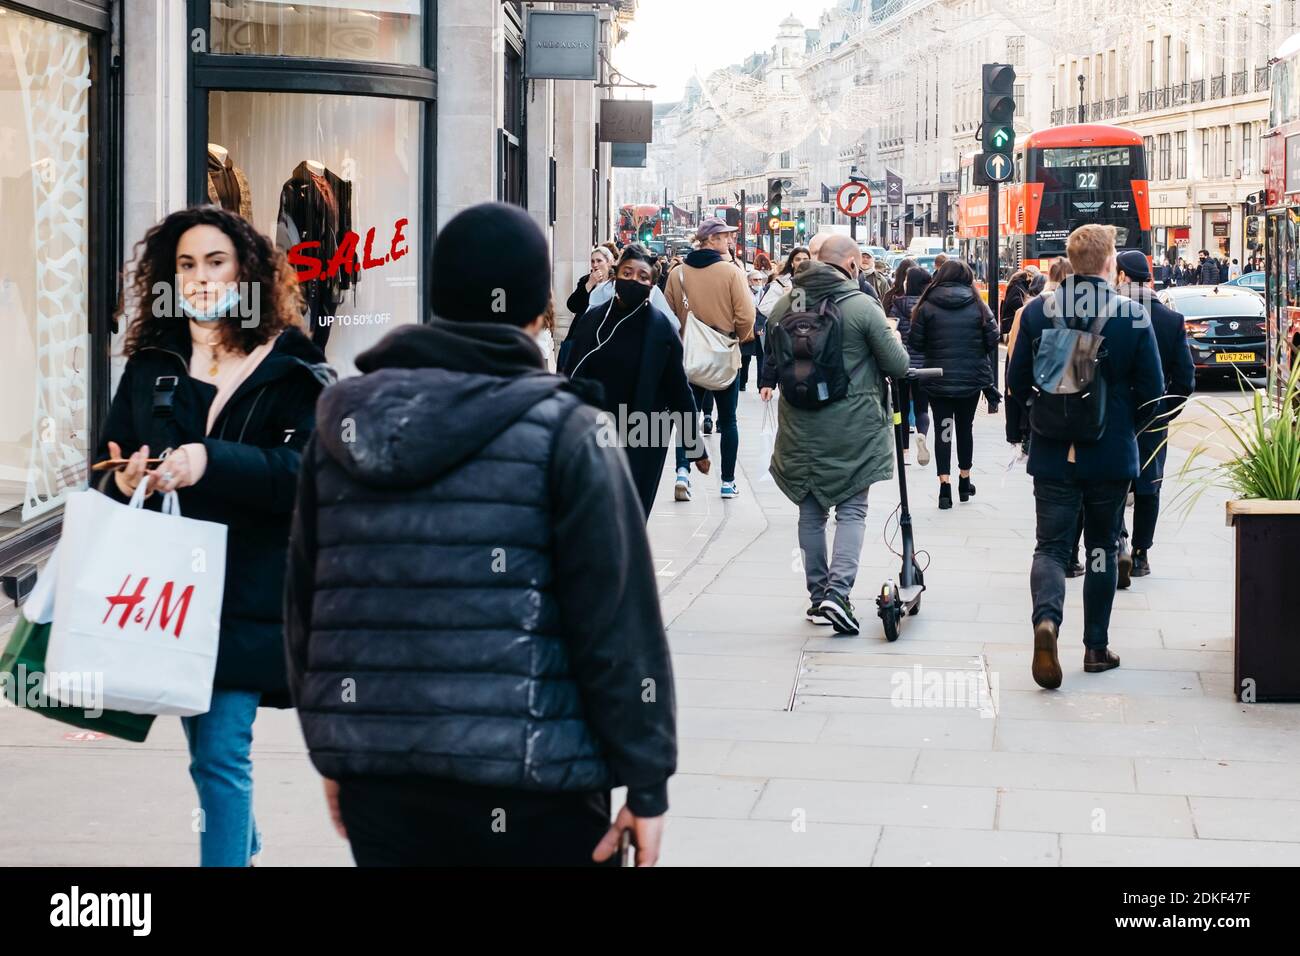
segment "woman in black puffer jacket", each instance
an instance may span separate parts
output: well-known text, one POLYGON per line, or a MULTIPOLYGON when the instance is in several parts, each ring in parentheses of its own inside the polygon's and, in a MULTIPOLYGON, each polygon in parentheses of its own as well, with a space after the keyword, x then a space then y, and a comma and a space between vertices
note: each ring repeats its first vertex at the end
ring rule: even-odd
POLYGON ((962 260, 950 259, 937 270, 933 280, 921 295, 914 310, 907 340, 909 352, 921 354, 924 367, 942 367, 944 377, 927 382, 926 389, 936 426, 936 462, 940 483, 939 508, 952 508, 950 474, 952 440, 955 435, 958 453, 960 501, 965 501, 976 493, 970 478, 973 454, 973 421, 981 391, 994 383, 990 354, 1001 338, 994 316, 974 290, 972 269, 962 260))
MULTIPOLYGON (((908 345, 912 314, 921 295, 931 280, 931 274, 924 268, 913 265, 903 275, 899 275, 892 295, 889 316, 897 322, 897 331, 908 349, 911 369, 925 367, 923 354, 908 345)), ((924 466, 930 462, 930 452, 925 440, 930 427, 929 402, 921 381, 899 381, 901 405, 899 410, 905 423, 914 418, 917 436, 917 464, 924 466)), ((910 429, 903 432, 905 457, 910 448, 910 429)))

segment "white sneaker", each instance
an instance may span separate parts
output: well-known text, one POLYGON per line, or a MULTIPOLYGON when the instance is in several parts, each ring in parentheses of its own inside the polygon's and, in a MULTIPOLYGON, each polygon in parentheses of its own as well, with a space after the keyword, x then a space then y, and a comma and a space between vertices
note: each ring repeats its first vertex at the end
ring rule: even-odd
POLYGON ((682 468, 678 468, 677 473, 674 490, 674 499, 677 501, 691 501, 691 489, 688 469, 682 468))
POLYGON ((724 482, 721 485, 721 498, 728 499, 738 497, 739 493, 738 487, 736 481, 724 482))
POLYGON ((924 466, 929 464, 931 460, 931 454, 927 444, 925 436, 919 433, 916 435, 917 453, 917 461, 918 465, 924 466))

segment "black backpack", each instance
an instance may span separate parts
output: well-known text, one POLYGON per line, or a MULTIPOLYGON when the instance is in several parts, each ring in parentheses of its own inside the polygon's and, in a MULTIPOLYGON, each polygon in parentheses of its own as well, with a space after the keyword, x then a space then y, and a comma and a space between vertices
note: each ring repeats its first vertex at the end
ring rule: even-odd
POLYGON ((861 291, 854 291, 834 299, 827 296, 815 311, 792 312, 768 327, 770 358, 775 367, 780 394, 794 407, 816 410, 846 398, 851 378, 859 370, 846 371, 843 362, 843 329, 838 304, 853 295, 863 295, 861 291))

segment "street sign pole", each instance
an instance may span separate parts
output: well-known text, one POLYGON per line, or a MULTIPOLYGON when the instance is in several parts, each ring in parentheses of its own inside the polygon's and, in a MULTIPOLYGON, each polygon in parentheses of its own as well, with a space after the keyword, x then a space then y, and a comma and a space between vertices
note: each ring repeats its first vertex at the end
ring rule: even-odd
MULTIPOLYGON (((989 239, 988 270, 988 304, 995 321, 1000 327, 999 308, 999 287, 1000 205, 1000 184, 994 180, 989 186, 989 239)), ((997 346, 995 345, 991 354, 992 361, 993 383, 995 389, 999 388, 1000 375, 997 346)))
POLYGON ((746 239, 746 204, 747 196, 746 192, 743 188, 740 192, 740 226, 738 244, 738 249, 741 260, 745 261, 746 239))

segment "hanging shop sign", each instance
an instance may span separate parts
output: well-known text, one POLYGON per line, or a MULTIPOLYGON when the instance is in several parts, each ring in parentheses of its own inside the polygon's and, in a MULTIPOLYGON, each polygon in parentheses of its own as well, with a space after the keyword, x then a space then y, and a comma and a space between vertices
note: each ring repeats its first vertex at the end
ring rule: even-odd
POLYGON ((644 168, 647 164, 647 145, 643 143, 630 143, 616 142, 611 144, 611 163, 612 167, 635 168, 644 168))
POLYGON ((886 169, 886 199, 889 204, 902 204, 904 200, 904 184, 902 178, 892 170, 886 169))
POLYGON ((605 99, 600 101, 599 128, 599 138, 601 142, 622 143, 650 143, 652 139, 652 103, 647 100, 623 100, 605 99))
POLYGON ((597 12, 562 12, 534 10, 530 8, 526 11, 525 30, 526 46, 525 73, 526 79, 596 80, 598 76, 599 20, 597 12))

